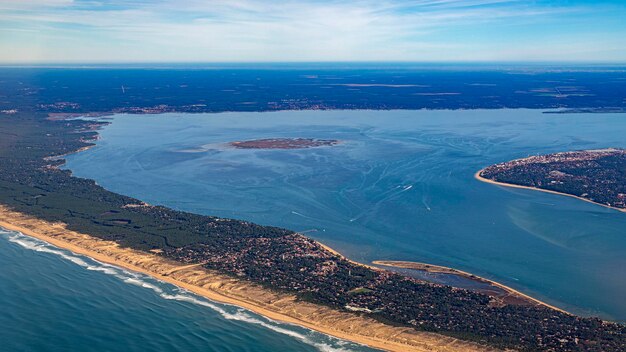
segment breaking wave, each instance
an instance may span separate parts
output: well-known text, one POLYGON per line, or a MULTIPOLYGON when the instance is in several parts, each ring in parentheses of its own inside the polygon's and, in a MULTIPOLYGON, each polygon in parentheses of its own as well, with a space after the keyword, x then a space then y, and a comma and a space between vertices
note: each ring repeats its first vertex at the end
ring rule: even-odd
POLYGON ((27 249, 55 255, 87 269, 87 270, 101 272, 115 277, 126 283, 151 290, 164 299, 184 302, 208 308, 218 313, 224 318, 228 320, 238 321, 257 325, 281 334, 289 336, 314 347, 323 352, 334 352, 351 351, 356 345, 352 343, 321 334, 285 323, 279 323, 251 313, 243 308, 221 303, 218 304, 195 295, 186 290, 150 277, 146 275, 125 270, 119 267, 100 262, 94 259, 73 254, 40 240, 16 232, 0 230, 0 234, 6 237, 9 241, 27 249), (320 339, 329 341, 327 342, 319 342, 320 339), (302 332, 296 331, 294 328, 304 331, 302 332))

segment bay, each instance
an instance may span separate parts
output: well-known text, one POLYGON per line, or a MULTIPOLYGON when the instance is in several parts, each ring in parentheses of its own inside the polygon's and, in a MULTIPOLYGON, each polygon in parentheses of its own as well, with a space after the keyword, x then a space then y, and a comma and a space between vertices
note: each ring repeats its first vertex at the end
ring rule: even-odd
POLYGON ((77 176, 94 179, 105 188, 155 204, 198 213, 248 220, 263 224, 280 226, 300 231, 335 248, 352 259, 364 262, 381 259, 418 261, 454 267, 493 279, 577 314, 597 315, 610 320, 626 321, 626 277, 622 269, 626 264, 626 215, 617 211, 571 198, 527 190, 505 188, 479 182, 472 175, 486 165, 531 155, 583 149, 626 147, 626 116, 622 114, 546 114, 539 110, 502 110, 334 111, 291 111, 255 113, 116 115, 103 131, 96 147, 68 157, 67 167, 77 176), (228 142, 263 138, 316 138, 341 140, 338 146, 304 149, 272 150, 231 148, 228 142))

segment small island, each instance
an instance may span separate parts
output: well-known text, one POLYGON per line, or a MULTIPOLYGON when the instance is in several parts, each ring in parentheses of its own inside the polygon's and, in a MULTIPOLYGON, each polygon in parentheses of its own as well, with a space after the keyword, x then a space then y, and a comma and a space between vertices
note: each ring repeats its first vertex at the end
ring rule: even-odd
POLYGON ((490 166, 476 173, 476 178, 482 181, 507 186, 526 188, 571 196, 584 200, 622 211, 626 211, 626 150, 610 148, 604 149, 563 152, 514 160, 490 166))
POLYGON ((230 142, 229 145, 239 149, 300 149, 317 147, 328 146, 333 146, 339 143, 339 140, 329 139, 298 138, 269 138, 267 139, 262 139, 230 142))

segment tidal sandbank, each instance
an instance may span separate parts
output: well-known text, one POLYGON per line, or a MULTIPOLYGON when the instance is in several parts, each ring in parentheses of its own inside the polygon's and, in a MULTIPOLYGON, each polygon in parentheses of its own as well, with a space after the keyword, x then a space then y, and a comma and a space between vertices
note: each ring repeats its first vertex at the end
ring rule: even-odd
POLYGON ((372 262, 373 264, 383 266, 422 271, 432 273, 439 273, 459 276, 475 282, 488 285, 491 289, 476 289, 476 291, 487 295, 494 299, 493 304, 502 306, 508 304, 543 306, 565 313, 570 314, 569 312, 529 296, 512 288, 492 280, 487 279, 464 271, 448 267, 418 262, 403 261, 379 260, 372 262))

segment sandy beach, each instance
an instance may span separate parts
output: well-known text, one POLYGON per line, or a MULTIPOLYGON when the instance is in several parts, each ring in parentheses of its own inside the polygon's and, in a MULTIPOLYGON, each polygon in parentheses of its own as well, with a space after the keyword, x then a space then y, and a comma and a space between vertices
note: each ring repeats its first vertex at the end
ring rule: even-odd
POLYGON ((483 168, 474 174, 475 178, 480 181, 501 186, 515 188, 532 190, 537 191, 575 198, 584 201, 594 204, 598 205, 623 212, 626 212, 626 209, 623 209, 610 206, 577 196, 570 194, 558 192, 550 190, 542 189, 534 187, 518 185, 514 184, 504 183, 492 180, 482 177, 481 174, 484 170, 483 168))
POLYGON ((251 283, 202 268, 200 264, 191 265, 178 263, 165 259, 154 253, 149 253, 121 247, 115 242, 102 240, 89 235, 68 230, 64 224, 46 222, 11 210, 0 205, 0 227, 28 235, 78 254, 88 256, 96 260, 148 275, 162 281, 167 282, 214 301, 236 305, 274 320, 298 325, 343 339, 389 351, 496 351, 486 347, 437 334, 417 331, 410 328, 390 326, 367 317, 337 310, 307 302, 298 301, 294 295, 275 292, 251 283))

